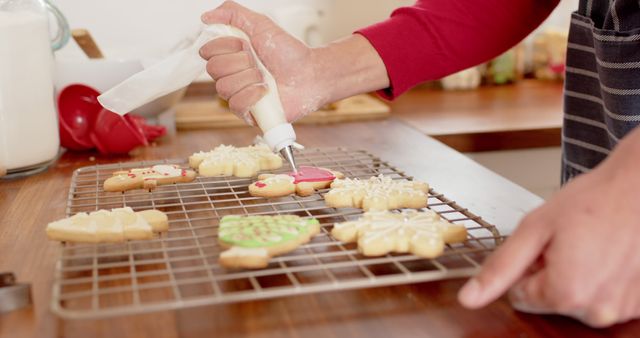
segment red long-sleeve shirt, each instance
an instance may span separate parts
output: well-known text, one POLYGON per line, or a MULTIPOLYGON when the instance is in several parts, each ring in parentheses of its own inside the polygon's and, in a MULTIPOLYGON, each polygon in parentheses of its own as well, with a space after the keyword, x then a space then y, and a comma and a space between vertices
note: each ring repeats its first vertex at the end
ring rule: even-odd
POLYGON ((400 8, 394 11, 388 20, 360 30, 356 32, 367 38, 380 55, 386 67, 391 84, 390 88, 380 92, 385 98, 393 99, 419 83, 439 78, 487 61, 499 55, 523 39, 544 21, 560 0, 418 0, 414 6, 400 8))

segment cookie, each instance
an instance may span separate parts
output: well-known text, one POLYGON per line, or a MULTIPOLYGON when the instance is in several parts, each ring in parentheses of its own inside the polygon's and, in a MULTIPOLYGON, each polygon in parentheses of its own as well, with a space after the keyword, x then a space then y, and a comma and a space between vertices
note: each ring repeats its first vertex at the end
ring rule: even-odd
POLYGON ((268 174, 263 174, 258 177, 258 181, 253 183, 249 186, 249 192, 251 196, 271 198, 287 196, 295 193, 300 196, 308 196, 313 194, 316 190, 326 188, 337 178, 344 178, 343 174, 339 172, 327 169, 304 166, 300 166, 298 173, 278 174, 279 175, 268 174))
POLYGON ((359 220, 335 224, 331 234, 337 239, 344 242, 357 242, 359 252, 366 256, 381 256, 392 252, 397 253, 411 253, 417 256, 427 258, 433 258, 442 254, 446 244, 457 243, 465 241, 467 237, 467 229, 462 225, 454 224, 440 217, 437 213, 430 211, 405 210, 400 213, 394 213, 387 211, 374 211, 365 213, 359 220))
POLYGON ((197 169, 200 175, 208 177, 219 176, 233 176, 243 178, 252 177, 256 176, 259 171, 268 170, 273 170, 282 167, 283 162, 280 156, 276 154, 266 145, 260 143, 260 145, 238 148, 231 146, 221 145, 209 152, 204 152, 194 153, 189 159, 189 163, 192 168, 197 169))
POLYGON ((71 217, 57 221, 48 224, 46 231, 49 238, 53 240, 72 242, 98 243, 103 242, 121 242, 127 240, 131 240, 152 239, 155 232, 164 232, 168 230, 168 218, 163 212, 156 210, 147 210, 138 212, 134 212, 130 207, 112 209, 111 211, 101 210, 89 213, 79 213, 71 217))
POLYGON ((195 171, 182 169, 176 165, 161 164, 146 168, 137 168, 126 171, 118 171, 113 173, 113 177, 106 180, 103 185, 104 190, 108 192, 121 192, 136 189, 146 189, 153 190, 159 185, 164 185, 178 183, 185 183, 193 181, 196 177, 195 171))
POLYGON ((310 241, 312 237, 320 232, 320 224, 315 218, 307 219, 292 215, 284 215, 280 216, 226 216, 221 219, 219 228, 218 241, 227 250, 221 253, 219 260, 220 265, 229 268, 244 268, 253 269, 266 267, 272 257, 284 254, 294 250, 299 246, 310 241))
POLYGON ((404 208, 409 208, 418 209, 426 207, 427 203, 429 187, 427 183, 418 181, 398 180, 393 180, 389 177, 381 175, 366 180, 354 179, 336 179, 331 185, 331 190, 324 196, 326 204, 330 207, 339 208, 360 208, 366 211, 373 210, 386 210, 404 208))

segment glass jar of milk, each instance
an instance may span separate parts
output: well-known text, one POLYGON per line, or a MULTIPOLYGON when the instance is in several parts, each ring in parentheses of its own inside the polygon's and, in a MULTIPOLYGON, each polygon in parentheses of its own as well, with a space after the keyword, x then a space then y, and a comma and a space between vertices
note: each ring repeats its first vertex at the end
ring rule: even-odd
POLYGON ((69 30, 67 22, 59 11, 46 0, 0 0, 0 177, 6 175, 16 176, 37 172, 47 167, 57 156, 59 149, 59 135, 53 83, 53 50, 60 48, 69 40, 69 30), (57 33, 52 42, 49 28, 49 17, 54 17, 58 27, 57 33))

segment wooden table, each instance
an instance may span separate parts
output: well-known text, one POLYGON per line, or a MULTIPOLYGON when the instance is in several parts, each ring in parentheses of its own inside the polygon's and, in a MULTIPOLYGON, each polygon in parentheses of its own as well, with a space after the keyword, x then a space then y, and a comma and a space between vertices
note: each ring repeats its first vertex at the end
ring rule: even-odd
MULTIPOLYGON (((82 166, 119 161, 186 157, 196 150, 208 149, 220 143, 248 144, 256 132, 246 128, 182 133, 177 137, 142 151, 133 158, 108 158, 92 153, 66 153, 45 173, 24 179, 0 181, 0 271, 14 271, 20 281, 32 282, 35 307, 0 316, 0 337, 201 337, 432 337, 595 337, 608 336, 631 337, 640 332, 640 321, 598 331, 590 329, 573 320, 556 316, 536 316, 515 312, 503 298, 480 311, 466 311, 456 302, 456 293, 465 280, 456 280, 353 291, 338 292, 192 309, 94 321, 60 321, 49 312, 53 266, 58 254, 58 244, 47 241, 44 231, 47 222, 63 217, 72 170, 82 166)), ((483 168, 459 154, 399 122, 392 119, 387 121, 345 124, 320 127, 301 126, 297 128, 300 141, 309 146, 344 146, 368 150, 420 179, 428 180, 438 189, 494 224, 504 233, 508 233, 524 213, 542 202, 539 198, 483 168)))
POLYGON ((430 88, 416 88, 391 103, 392 115, 412 126, 427 135, 431 136, 457 150, 467 152, 559 146, 561 138, 562 114, 562 83, 534 80, 524 80, 515 84, 502 86, 484 86, 472 91, 446 91, 430 88))

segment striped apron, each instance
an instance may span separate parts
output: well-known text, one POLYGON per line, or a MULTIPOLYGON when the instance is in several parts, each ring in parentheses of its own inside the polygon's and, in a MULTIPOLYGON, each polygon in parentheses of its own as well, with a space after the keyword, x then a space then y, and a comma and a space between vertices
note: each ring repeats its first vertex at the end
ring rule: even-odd
POLYGON ((567 57, 564 110, 562 178, 564 184, 578 175, 589 171, 603 161, 621 139, 640 123, 640 6, 638 0, 581 0, 579 9, 572 14, 567 57))

